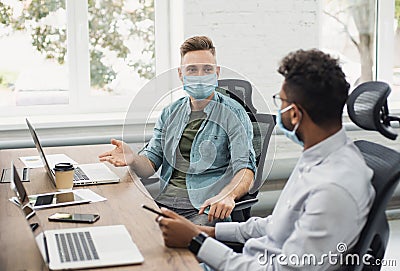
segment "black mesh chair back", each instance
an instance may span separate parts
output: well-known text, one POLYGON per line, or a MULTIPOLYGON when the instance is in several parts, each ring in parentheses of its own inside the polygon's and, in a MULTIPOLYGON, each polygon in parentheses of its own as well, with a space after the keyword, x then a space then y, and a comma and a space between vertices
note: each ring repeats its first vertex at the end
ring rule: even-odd
POLYGON ((218 91, 223 94, 235 100, 239 103, 245 108, 246 112, 250 112, 254 114, 258 112, 253 105, 252 100, 252 87, 249 81, 238 79, 222 79, 218 81, 218 85, 220 89, 218 91))
POLYGON ((252 142, 256 157, 256 172, 253 186, 249 192, 237 201, 231 216, 233 221, 242 222, 247 220, 251 216, 250 214, 251 206, 258 202, 257 195, 260 188, 264 182, 263 175, 264 166, 266 158, 269 142, 276 122, 275 115, 260 113, 258 113, 252 102, 252 85, 247 81, 239 79, 223 79, 218 81, 218 86, 217 91, 239 102, 245 109, 252 123, 253 129, 253 140, 252 142))
POLYGON ((366 82, 360 85, 355 89, 353 91, 349 97, 347 103, 347 108, 349 116, 353 122, 363 129, 377 131, 386 137, 393 140, 398 136, 390 125, 391 121, 400 121, 400 118, 394 116, 390 116, 388 111, 387 98, 392 90, 389 85, 383 82, 372 81, 370 82, 366 82))
POLYGON ((255 179, 252 189, 251 188, 250 193, 254 193, 259 190, 265 180, 263 178, 263 171, 270 139, 274 128, 276 123, 275 115, 259 113, 256 114, 248 113, 248 115, 252 123, 253 129, 253 138, 252 142, 255 153, 256 159, 256 167, 257 167, 255 179))
POLYGON ((258 202, 257 196, 260 188, 263 184, 265 180, 263 177, 264 166, 266 159, 267 152, 269 143, 273 130, 275 126, 275 116, 268 114, 263 114, 259 113, 254 115, 248 112, 249 117, 252 122, 253 128, 253 147, 255 152, 256 160, 256 170, 254 182, 252 187, 248 193, 242 197, 237 201, 233 212, 231 216, 233 221, 239 222, 243 222, 251 217, 251 206, 258 202))
MULTIPOLYGON (((356 244, 348 253, 359 255, 360 263, 346 266, 340 270, 350 270, 354 271, 367 270, 381 270, 381 265, 372 265, 376 259, 383 259, 389 236, 389 228, 386 217, 385 212, 388 203, 391 198, 400 179, 400 153, 394 150, 372 142, 361 140, 354 142, 360 150, 367 164, 374 172, 372 183, 376 193, 375 198, 365 225, 356 244), (363 265, 362 259, 363 255, 369 255, 370 266, 363 265)), ((390 126, 390 120, 396 120, 396 117, 388 116, 387 102, 387 98, 390 92, 390 88, 386 83, 380 82, 368 82, 359 86, 350 94, 347 105, 350 118, 359 126, 367 130, 374 130, 379 132, 386 137, 394 140, 398 136, 390 126)))
POLYGON ((376 192, 375 199, 370 211, 367 221, 360 235, 359 240, 354 247, 349 253, 359 255, 360 263, 345 269, 357 271, 364 270, 380 270, 381 265, 373 265, 376 259, 383 259, 389 236, 389 228, 385 213, 386 207, 394 192, 400 179, 400 153, 378 144, 362 140, 354 142, 360 150, 368 166, 374 171, 374 175, 372 182, 374 188, 376 192), (370 255, 368 261, 372 264, 365 267, 361 260, 363 255, 370 255))

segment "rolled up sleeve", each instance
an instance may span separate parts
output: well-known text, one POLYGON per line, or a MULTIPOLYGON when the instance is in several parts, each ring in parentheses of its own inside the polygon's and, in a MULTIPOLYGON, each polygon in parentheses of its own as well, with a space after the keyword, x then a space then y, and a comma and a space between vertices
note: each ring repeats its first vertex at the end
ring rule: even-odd
POLYGON ((153 162, 155 166, 155 170, 158 170, 161 165, 162 165, 163 159, 162 141, 164 122, 165 117, 166 113, 164 109, 161 115, 158 119, 156 123, 153 131, 153 135, 147 146, 144 150, 143 153, 149 160, 153 162))
POLYGON ((251 122, 247 114, 244 110, 237 110, 235 116, 234 120, 232 120, 228 134, 230 142, 229 149, 230 150, 233 172, 235 174, 242 169, 247 168, 251 170, 255 173, 256 169, 255 154, 252 141, 253 139, 253 130, 251 122))

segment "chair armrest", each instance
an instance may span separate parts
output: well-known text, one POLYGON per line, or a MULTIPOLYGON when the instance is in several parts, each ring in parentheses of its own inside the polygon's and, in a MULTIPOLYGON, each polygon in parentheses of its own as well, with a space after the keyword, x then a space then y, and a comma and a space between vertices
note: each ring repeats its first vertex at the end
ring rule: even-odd
POLYGON ((250 207, 259 201, 258 200, 257 198, 250 198, 252 199, 248 199, 240 201, 235 203, 235 207, 234 207, 233 211, 237 211, 245 209, 250 207))
POLYGON ((148 178, 140 178, 140 180, 143 184, 143 185, 147 186, 148 185, 154 184, 159 182, 159 178, 155 177, 150 177, 148 178))

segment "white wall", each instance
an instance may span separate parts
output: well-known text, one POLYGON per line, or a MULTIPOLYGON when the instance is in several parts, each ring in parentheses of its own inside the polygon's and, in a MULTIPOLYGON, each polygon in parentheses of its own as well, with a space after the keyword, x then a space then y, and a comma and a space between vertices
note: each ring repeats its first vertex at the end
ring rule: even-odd
MULTIPOLYGON (((182 4, 183 18, 183 39, 196 35, 207 35, 214 41, 217 51, 218 63, 246 76, 263 94, 264 98, 270 103, 272 94, 278 91, 283 78, 276 71, 280 59, 289 52, 301 48, 305 49, 318 47, 318 0, 250 0, 246 1, 240 0, 183 0, 182 4)), ((179 52, 179 47, 174 50, 179 52)))

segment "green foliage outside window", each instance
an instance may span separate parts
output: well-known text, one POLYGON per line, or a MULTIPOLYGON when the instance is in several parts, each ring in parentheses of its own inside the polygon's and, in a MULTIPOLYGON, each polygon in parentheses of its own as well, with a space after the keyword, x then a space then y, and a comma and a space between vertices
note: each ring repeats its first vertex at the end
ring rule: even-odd
MULTIPOLYGON (((127 10, 124 6, 125 0, 88 0, 89 40, 91 86, 98 88, 104 88, 109 83, 116 78, 116 73, 111 64, 104 62, 104 56, 112 54, 127 61, 127 65, 137 72, 141 78, 151 79, 155 75, 154 64, 155 52, 154 39, 154 0, 138 0, 138 7, 134 10, 127 10), (129 54, 133 53, 124 43, 130 39, 138 39, 145 44, 140 54, 148 56, 146 61, 142 60, 129 60, 129 54), (151 20, 153 24, 146 24, 143 28, 143 22, 151 20)), ((8 29, 10 34, 14 31, 26 31, 30 34, 33 46, 47 58, 56 60, 61 65, 66 61, 67 43, 67 31, 65 25, 61 27, 43 23, 44 18, 61 9, 65 11, 65 1, 57 0, 33 0, 24 2, 24 8, 18 17, 13 16, 13 9, 0 1, 0 24, 3 28, 8 29)))

